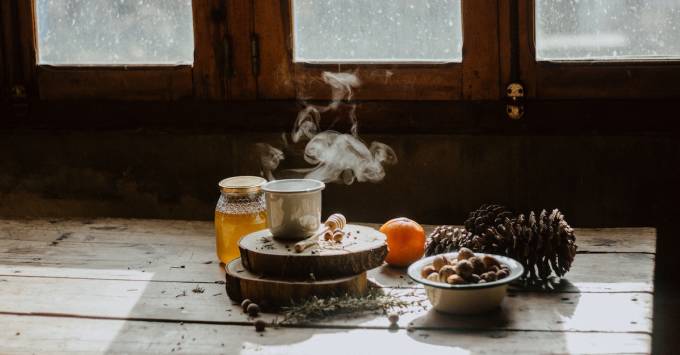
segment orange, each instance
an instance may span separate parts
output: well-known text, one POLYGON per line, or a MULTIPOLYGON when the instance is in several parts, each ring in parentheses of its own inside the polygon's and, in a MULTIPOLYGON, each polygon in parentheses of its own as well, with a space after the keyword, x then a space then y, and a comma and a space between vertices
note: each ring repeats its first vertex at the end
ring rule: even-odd
POLYGON ((426 235, 423 228, 416 222, 407 218, 401 217, 390 220, 381 226, 380 230, 387 238, 388 253, 385 260, 388 264, 398 267, 406 267, 423 256, 425 248, 426 235))

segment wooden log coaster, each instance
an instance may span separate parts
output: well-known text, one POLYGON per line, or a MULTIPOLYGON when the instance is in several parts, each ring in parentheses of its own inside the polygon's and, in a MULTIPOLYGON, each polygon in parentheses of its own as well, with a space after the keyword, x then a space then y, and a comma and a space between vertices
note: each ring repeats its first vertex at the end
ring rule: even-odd
POLYGON ((274 310, 292 303, 304 301, 313 296, 322 297, 349 295, 357 297, 365 296, 368 291, 368 284, 365 272, 353 276, 317 281, 309 279, 295 281, 264 277, 253 273, 244 268, 239 257, 225 266, 226 272, 226 290, 229 297, 234 301, 239 302, 247 298, 256 303, 265 310, 274 310))
POLYGON ((372 228, 358 225, 346 225, 344 229, 346 234, 341 242, 320 240, 318 244, 308 248, 299 253, 295 252, 294 247, 296 241, 274 239, 268 229, 262 230, 243 237, 239 243, 240 254, 244 266, 253 273, 276 277, 308 279, 311 275, 318 280, 358 274, 382 265, 387 252, 386 237, 381 233, 372 228))

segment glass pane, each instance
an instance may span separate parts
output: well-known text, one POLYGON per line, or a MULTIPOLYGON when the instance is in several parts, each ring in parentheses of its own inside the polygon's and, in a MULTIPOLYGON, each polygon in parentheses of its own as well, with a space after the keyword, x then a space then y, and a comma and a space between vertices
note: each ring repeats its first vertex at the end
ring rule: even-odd
POLYGON ((680 0, 536 0, 536 39, 537 59, 616 59, 620 60, 680 57, 680 0))
POLYGON ((294 29, 294 61, 299 62, 460 62, 462 57, 462 34, 460 0, 393 0, 387 1, 365 0, 293 0, 294 29))
POLYGON ((38 34, 39 63, 56 65, 73 64, 193 64, 193 28, 191 0, 36 0, 36 10, 38 34))

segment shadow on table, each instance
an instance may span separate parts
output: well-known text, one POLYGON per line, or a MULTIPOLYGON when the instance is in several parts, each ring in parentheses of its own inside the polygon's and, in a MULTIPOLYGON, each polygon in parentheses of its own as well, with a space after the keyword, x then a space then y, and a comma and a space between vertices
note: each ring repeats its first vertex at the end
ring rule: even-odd
POLYGON ((564 333, 559 332, 570 328, 565 323, 574 316, 579 303, 580 295, 576 286, 563 279, 555 290, 542 292, 511 289, 499 308, 483 314, 475 315, 455 315, 443 313, 431 309, 425 314, 415 319, 411 323, 416 330, 408 333, 411 338, 419 342, 435 345, 445 346, 452 341, 441 333, 457 336, 457 346, 465 348, 466 343, 470 348, 479 348, 479 339, 506 344, 511 347, 506 351, 520 353, 541 352, 540 343, 550 340, 550 351, 569 352, 569 345, 564 333), (569 290, 568 297, 559 291, 569 290))

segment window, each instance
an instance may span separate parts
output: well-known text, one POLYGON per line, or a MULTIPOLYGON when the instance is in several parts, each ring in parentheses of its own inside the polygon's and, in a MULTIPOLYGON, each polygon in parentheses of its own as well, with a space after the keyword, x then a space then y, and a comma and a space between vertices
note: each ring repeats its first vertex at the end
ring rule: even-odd
POLYGON ((192 10, 190 0, 36 0, 36 21, 38 36, 38 64, 63 65, 176 64, 192 64, 194 45, 193 45, 192 10))
POLYGON ((548 99, 638 99, 675 97, 680 96, 680 89, 676 83, 680 80, 680 4, 677 0, 517 0, 518 42, 515 48, 518 52, 519 80, 525 84, 528 97, 548 99))
POLYGON ((294 0, 292 4, 293 8, 293 23, 294 61, 314 63, 407 63, 428 62, 433 63, 460 62, 462 58, 462 28, 460 14, 460 0, 409 0, 387 1, 361 0, 329 0, 325 1, 311 0, 294 0))
POLYGON ((536 0, 536 55, 538 60, 571 60, 594 59, 612 60, 680 58, 680 2, 676 0, 629 0, 623 1, 601 0, 536 0))
POLYGON ((289 0, 285 1, 254 1, 255 33, 260 46, 259 72, 257 82, 259 97, 274 99, 327 99, 332 93, 320 80, 323 71, 355 73, 361 82, 354 98, 365 100, 452 100, 497 98, 500 94, 499 84, 498 35, 498 7, 496 1, 480 0, 469 1, 451 0, 406 0, 384 1, 360 0, 289 0))

